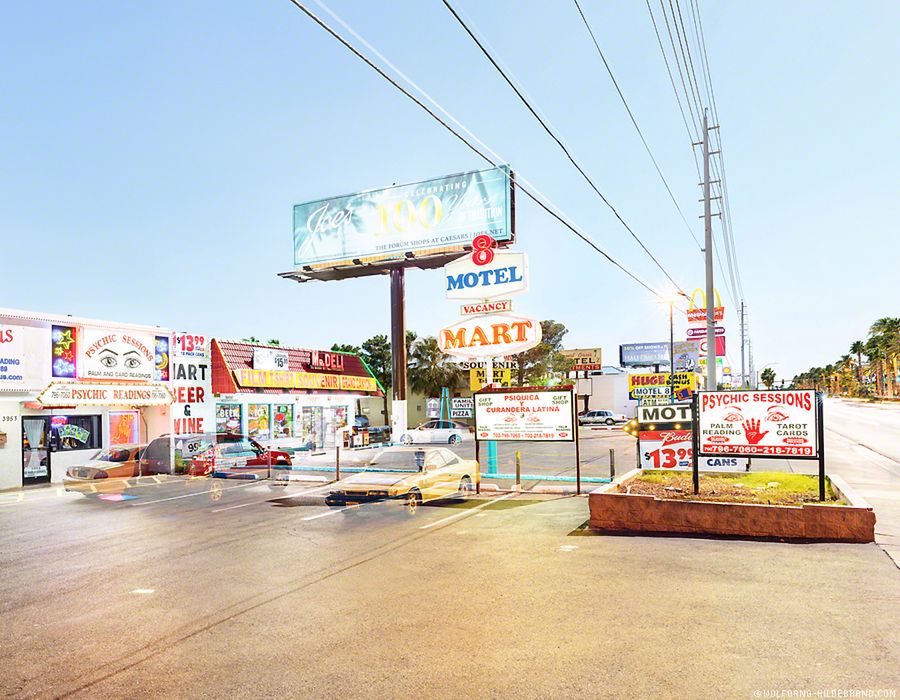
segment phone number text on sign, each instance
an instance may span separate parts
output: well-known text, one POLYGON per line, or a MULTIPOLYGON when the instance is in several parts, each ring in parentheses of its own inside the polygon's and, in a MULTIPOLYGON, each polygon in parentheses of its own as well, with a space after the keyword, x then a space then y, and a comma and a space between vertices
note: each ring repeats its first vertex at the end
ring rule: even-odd
POLYGON ((817 456, 817 430, 822 428, 816 422, 816 396, 814 391, 786 391, 701 392, 699 398, 700 454, 719 454, 812 457, 817 456))

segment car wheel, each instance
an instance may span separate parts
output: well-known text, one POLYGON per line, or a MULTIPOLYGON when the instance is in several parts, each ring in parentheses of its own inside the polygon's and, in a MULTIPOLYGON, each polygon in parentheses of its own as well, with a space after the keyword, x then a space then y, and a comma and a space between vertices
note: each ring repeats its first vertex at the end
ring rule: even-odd
POLYGON ((407 513, 411 516, 415 515, 422 503, 422 496, 418 489, 414 489, 409 491, 404 498, 404 506, 407 513))
POLYGON ((458 497, 463 498, 470 496, 473 492, 473 485, 470 476, 466 475, 461 478, 458 491, 458 497))
POLYGON ((605 422, 606 422, 606 424, 611 426, 612 425, 614 424, 614 420, 612 418, 608 418, 605 422))
POLYGON ((462 438, 459 434, 454 434, 450 436, 449 441, 448 439, 449 444, 454 445, 460 444, 462 442, 462 438))
POLYGON ((403 445, 412 445, 413 441, 412 437, 410 435, 406 434, 401 437, 400 442, 403 445))

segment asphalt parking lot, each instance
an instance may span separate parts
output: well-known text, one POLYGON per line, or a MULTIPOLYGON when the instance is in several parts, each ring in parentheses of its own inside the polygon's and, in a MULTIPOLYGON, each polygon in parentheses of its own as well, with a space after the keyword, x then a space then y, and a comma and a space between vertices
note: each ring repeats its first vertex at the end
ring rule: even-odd
POLYGON ((104 498, 62 493, 57 487, 0 495, 0 526, 8 535, 0 552, 0 652, 5 660, 0 686, 7 697, 454 697, 753 697, 756 690, 779 688, 897 688, 900 682, 900 572, 876 545, 807 545, 696 539, 592 536, 584 533, 587 502, 581 497, 507 493, 424 506, 412 517, 391 502, 344 510, 326 508, 322 500, 327 484, 174 480, 147 483, 104 498))

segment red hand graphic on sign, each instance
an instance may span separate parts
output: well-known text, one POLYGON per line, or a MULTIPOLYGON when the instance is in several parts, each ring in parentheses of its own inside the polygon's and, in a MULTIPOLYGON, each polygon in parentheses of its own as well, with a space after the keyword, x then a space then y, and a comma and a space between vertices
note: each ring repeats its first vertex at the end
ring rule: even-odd
POLYGON ((746 438, 749 444, 754 445, 758 444, 769 431, 759 432, 760 423, 759 419, 750 419, 742 424, 744 429, 746 438))

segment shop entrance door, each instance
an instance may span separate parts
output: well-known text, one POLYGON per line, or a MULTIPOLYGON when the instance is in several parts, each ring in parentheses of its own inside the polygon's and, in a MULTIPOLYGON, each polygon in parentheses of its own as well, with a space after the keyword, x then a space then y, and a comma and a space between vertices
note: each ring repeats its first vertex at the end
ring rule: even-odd
POLYGON ((50 418, 45 416, 22 416, 23 434, 22 440, 23 448, 23 484, 29 484, 46 483, 50 481, 50 465, 51 453, 49 449, 50 441, 50 418))

